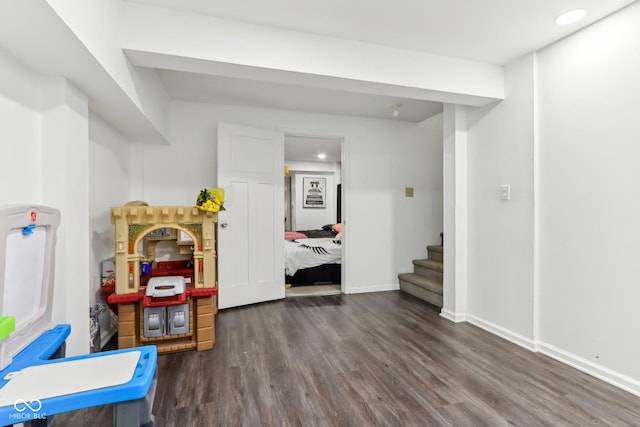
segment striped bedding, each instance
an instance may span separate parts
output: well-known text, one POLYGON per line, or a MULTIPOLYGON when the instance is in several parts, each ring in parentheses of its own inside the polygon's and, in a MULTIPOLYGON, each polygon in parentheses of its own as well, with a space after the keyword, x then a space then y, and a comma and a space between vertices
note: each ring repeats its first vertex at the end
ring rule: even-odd
POLYGON ((314 239, 300 239, 293 241, 285 241, 285 271, 286 275, 292 276, 299 270, 326 264, 335 264, 341 262, 341 245, 334 242, 334 239, 328 238, 316 238, 314 239))

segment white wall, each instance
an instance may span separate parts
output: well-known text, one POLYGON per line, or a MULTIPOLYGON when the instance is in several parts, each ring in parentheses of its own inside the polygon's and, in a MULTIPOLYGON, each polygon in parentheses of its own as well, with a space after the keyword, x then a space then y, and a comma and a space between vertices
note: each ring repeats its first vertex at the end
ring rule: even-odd
POLYGON ((86 210, 88 191, 87 125, 88 101, 85 95, 64 78, 39 76, 2 50, 0 54, 0 137, 0 156, 3 160, 3 166, 0 170, 0 180, 2 187, 0 194, 0 204, 43 204, 59 209, 62 214, 62 222, 57 234, 54 294, 52 314, 54 322, 70 323, 72 327, 71 335, 67 341, 67 350, 70 355, 83 353, 88 350, 88 247, 89 241, 86 210))
POLYGON ((71 2, 60 0, 47 0, 48 4, 52 7, 70 29, 82 42, 133 102, 143 111, 145 115, 163 135, 168 135, 169 111, 169 97, 155 70, 135 67, 131 65, 122 50, 120 34, 123 11, 123 5, 122 1, 102 0, 96 0, 89 2, 71 2))
POLYGON ((506 98, 499 105, 469 113, 469 231, 468 320, 524 346, 535 349, 640 395, 640 341, 638 336, 640 289, 638 285, 638 258, 640 254, 640 168, 640 128, 637 121, 640 116, 640 60, 636 43, 640 36, 640 3, 635 4, 553 45, 511 63, 505 68, 506 98), (509 202, 498 200, 500 184, 511 184, 512 198, 509 202))
POLYGON ((295 202, 293 212, 293 226, 295 230, 307 230, 318 229, 327 224, 332 224, 336 222, 336 191, 333 174, 311 173, 294 173, 292 185, 293 199, 295 202), (325 208, 304 208, 304 202, 305 196, 304 189, 304 178, 325 178, 325 208))
POLYGON ((412 271, 411 260, 426 256, 425 245, 439 242, 439 234, 442 229, 442 156, 441 133, 421 128, 413 124, 389 120, 378 120, 254 108, 175 102, 173 106, 172 139, 176 144, 170 147, 145 145, 144 150, 144 182, 145 200, 152 204, 193 204, 199 189, 216 184, 216 123, 220 121, 265 128, 278 128, 286 132, 301 132, 345 137, 343 172, 343 190, 347 196, 344 214, 349 240, 345 247, 348 292, 359 292, 397 288, 397 273, 412 271), (414 186, 415 198, 404 198, 404 186, 414 186))
POLYGON ((142 193, 140 198, 151 205, 179 205, 190 206, 195 204, 198 193, 204 188, 215 188, 217 180, 217 159, 216 155, 217 127, 217 116, 207 117, 208 106, 195 104, 191 106, 193 117, 179 105, 173 107, 171 129, 171 146, 144 145, 139 157, 134 158, 134 169, 142 173, 141 178, 142 193))
POLYGON ((464 106, 445 104, 441 115, 442 125, 443 157, 443 213, 444 217, 443 230, 445 238, 444 243, 443 264, 443 306, 441 314, 448 319, 457 322, 465 320, 467 310, 468 242, 467 221, 468 154, 467 108, 464 106))
POLYGON ((318 229, 327 224, 332 224, 336 223, 337 217, 337 191, 336 187, 340 182, 340 169, 338 164, 334 163, 312 162, 287 162, 292 179, 292 220, 293 230, 305 230, 318 229), (326 179, 326 191, 325 208, 304 208, 303 177, 321 177, 326 179))
POLYGON ((53 316, 55 321, 71 323, 71 333, 67 341, 67 355, 74 355, 88 353, 89 323, 87 319, 89 307, 89 244, 89 182, 88 127, 88 97, 69 81, 61 77, 46 77, 42 83, 42 110, 40 118, 41 140, 40 150, 42 177, 42 203, 60 209, 62 216, 56 248, 56 265, 53 316))
POLYGON ((637 49, 640 36, 640 2, 539 53, 539 195, 539 246, 540 337, 550 351, 566 352, 565 358, 586 366, 593 363, 635 380, 636 393, 640 394, 640 341, 638 337, 640 289, 638 285, 638 260, 640 255, 640 132, 638 121, 640 114, 640 56, 637 49))
POLYGON ((497 105, 480 109, 468 108, 468 207, 470 214, 468 220, 468 314, 480 321, 504 327, 517 334, 533 340, 533 231, 534 221, 533 202, 534 180, 533 166, 534 154, 534 55, 530 54, 505 67, 505 86, 507 97, 497 105), (500 200, 500 186, 505 184, 511 187, 511 201, 500 200))
POLYGON ((0 169, 0 204, 29 203, 40 200, 41 165, 39 152, 40 142, 39 117, 40 103, 40 77, 29 68, 19 63, 5 51, 0 48, 0 158, 2 162, 0 169))
MULTIPOLYGON (((91 245, 90 250, 90 297, 89 306, 99 302, 105 302, 101 290, 101 279, 100 262, 114 256, 115 246, 115 236, 114 227, 111 223, 110 212, 111 207, 120 206, 133 199, 130 195, 131 189, 131 170, 133 166, 132 151, 132 144, 111 126, 95 115, 89 115, 89 221, 91 245)), ((107 310, 100 318, 101 325, 102 345, 111 337, 117 328, 115 317, 111 311, 107 310)))

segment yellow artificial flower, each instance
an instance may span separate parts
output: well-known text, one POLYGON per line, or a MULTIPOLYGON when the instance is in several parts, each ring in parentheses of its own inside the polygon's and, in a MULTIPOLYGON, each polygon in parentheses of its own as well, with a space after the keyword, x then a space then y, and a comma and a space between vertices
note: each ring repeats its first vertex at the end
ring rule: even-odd
POLYGON ((217 212, 221 210, 225 210, 223 203, 224 201, 224 189, 221 188, 209 189, 204 188, 199 194, 196 201, 196 207, 201 210, 209 212, 217 212))
POLYGON ((215 199, 219 200, 220 204, 224 204, 224 200, 225 192, 223 188, 213 188, 215 189, 211 190, 210 191, 214 198, 215 199))

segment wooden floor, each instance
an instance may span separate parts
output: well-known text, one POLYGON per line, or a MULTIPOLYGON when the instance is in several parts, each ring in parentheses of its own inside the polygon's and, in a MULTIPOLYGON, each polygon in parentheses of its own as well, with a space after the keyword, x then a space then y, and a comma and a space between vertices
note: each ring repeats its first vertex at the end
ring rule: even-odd
MULTIPOLYGON (((439 317, 439 309, 398 291, 367 294, 296 298, 221 311, 217 318, 216 333, 217 341, 213 350, 159 356, 158 386, 154 407, 156 426, 507 426, 640 426, 640 398, 623 391, 542 355, 530 352, 466 323, 456 324, 439 317)), ((106 406, 58 416, 55 426, 111 426, 111 407, 106 406)))

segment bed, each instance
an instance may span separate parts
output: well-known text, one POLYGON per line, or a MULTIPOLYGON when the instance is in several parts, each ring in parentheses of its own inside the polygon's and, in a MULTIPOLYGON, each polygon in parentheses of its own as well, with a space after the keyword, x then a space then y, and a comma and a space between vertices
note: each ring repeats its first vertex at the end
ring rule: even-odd
POLYGON ((286 283, 295 286, 334 283, 339 284, 341 280, 341 269, 342 247, 340 237, 334 230, 309 230, 285 233, 285 269, 286 283))

